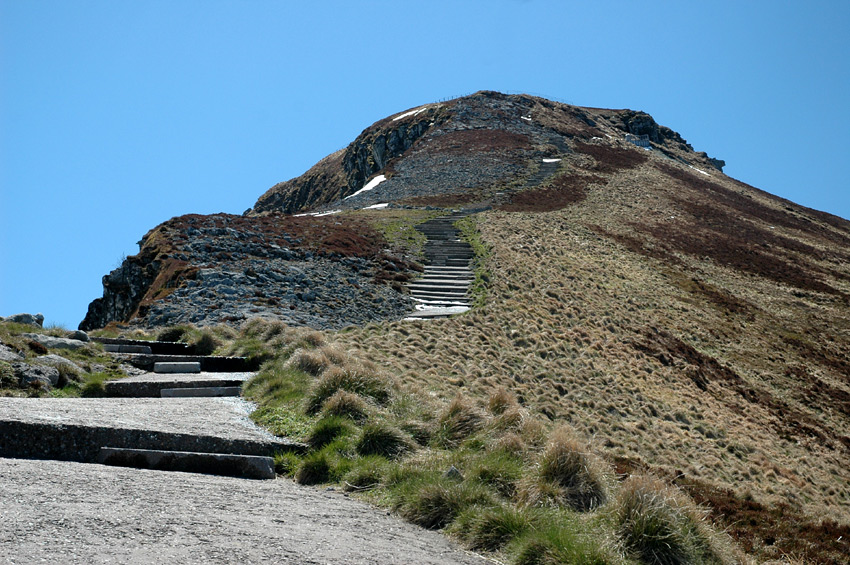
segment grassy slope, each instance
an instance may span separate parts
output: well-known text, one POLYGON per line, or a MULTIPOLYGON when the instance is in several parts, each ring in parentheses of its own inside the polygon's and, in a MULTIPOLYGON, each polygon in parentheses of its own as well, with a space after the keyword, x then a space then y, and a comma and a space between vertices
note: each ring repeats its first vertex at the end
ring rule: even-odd
MULTIPOLYGON (((523 405, 578 429, 624 470, 645 466, 732 491, 735 499, 766 505, 763 519, 774 519, 773 531, 791 535, 805 524, 827 519, 827 527, 811 535, 825 543, 830 520, 850 524, 850 471, 847 467, 848 389, 846 360, 850 355, 850 314, 845 297, 849 292, 844 224, 778 201, 715 173, 711 179, 720 189, 685 183, 702 176, 654 157, 641 165, 622 168, 607 176, 607 185, 592 185, 583 199, 561 210, 542 213, 489 212, 479 216, 479 227, 490 254, 487 263, 491 281, 487 306, 450 320, 372 326, 336 336, 338 344, 389 369, 408 384, 449 399, 459 390, 481 400, 501 385, 517 393, 523 405), (730 240, 721 249, 735 249, 748 263, 737 264, 709 245, 714 240, 743 232, 752 238, 781 237, 782 249, 730 240), (695 208, 703 201, 728 214, 714 225, 695 208), (756 208, 742 211, 741 197, 756 208), (671 181, 669 167, 685 181, 671 181), (758 270, 765 261, 770 277, 758 270), (806 278, 797 279, 797 265, 806 278)), ((803 551, 796 545, 781 546, 772 536, 743 532, 745 544, 766 556, 803 551)), ((566 165, 594 170, 585 160, 566 165)))

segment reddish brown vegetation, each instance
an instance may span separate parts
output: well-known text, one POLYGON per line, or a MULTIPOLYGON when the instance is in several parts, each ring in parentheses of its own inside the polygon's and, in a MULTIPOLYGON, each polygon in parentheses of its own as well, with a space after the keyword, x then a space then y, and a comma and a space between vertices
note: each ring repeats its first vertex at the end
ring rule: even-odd
POLYGON ((763 557, 791 556, 811 562, 836 565, 845 563, 850 551, 850 527, 830 520, 815 522, 789 506, 784 504, 769 506, 750 500, 738 498, 731 490, 717 488, 680 475, 673 481, 681 487, 699 504, 707 505, 711 512, 710 517, 723 525, 726 532, 736 540, 746 552, 763 557))
POLYGON ((594 183, 605 183, 604 179, 597 176, 569 175, 562 175, 553 180, 550 187, 528 190, 512 195, 510 202, 499 207, 500 210, 512 212, 547 212, 561 209, 575 203, 580 202, 586 198, 589 184, 594 183))
MULTIPOLYGON (((776 419, 775 425, 781 437, 813 438, 832 450, 841 445, 847 446, 847 438, 820 425, 820 423, 764 390, 750 384, 732 370, 721 365, 713 358, 703 354, 674 336, 663 331, 653 329, 645 333, 646 337, 642 343, 633 342, 632 346, 636 349, 656 358, 665 366, 673 365, 678 361, 687 365, 682 371, 701 390, 709 393, 722 402, 729 404, 728 392, 733 391, 749 403, 766 408, 776 419)), ((730 403, 730 409, 740 413, 740 408, 730 403)))
POLYGON ((663 477, 682 489, 697 503, 707 508, 710 519, 716 523, 739 544, 744 551, 763 560, 784 556, 802 558, 809 562, 836 565, 845 563, 845 557, 850 551, 850 526, 840 524, 832 520, 814 521, 787 504, 766 505, 747 498, 741 498, 732 490, 716 487, 680 472, 666 472, 661 469, 653 468, 641 461, 624 457, 615 457, 613 461, 614 470, 619 480, 624 480, 633 474, 652 474, 663 477))
POLYGON ((472 130, 465 130, 453 131, 440 136, 431 136, 420 149, 435 153, 447 153, 466 154, 474 152, 488 152, 502 150, 531 150, 531 145, 528 136, 514 133, 503 130, 491 130, 476 129, 472 130))
POLYGON ((292 249, 306 249, 316 252, 348 256, 375 257, 380 254, 386 245, 383 236, 372 227, 366 219, 348 216, 306 216, 298 217, 279 214, 257 217, 247 217, 224 214, 206 215, 187 215, 174 218, 163 225, 171 240, 178 244, 187 241, 186 231, 191 228, 227 228, 252 235, 252 242, 267 245, 273 244, 292 249))
MULTIPOLYGON (((677 262, 671 250, 702 258, 707 256, 719 264, 803 289, 834 294, 846 298, 850 298, 822 280, 819 275, 830 275, 845 279, 846 275, 822 268, 812 263, 811 259, 826 259, 843 260, 843 254, 822 250, 794 239, 781 236, 752 222, 750 218, 760 218, 780 225, 779 219, 787 214, 776 211, 714 183, 704 180, 666 164, 658 164, 659 168, 682 183, 687 183, 683 188, 684 197, 670 197, 691 217, 657 224, 629 223, 635 232, 650 235, 653 240, 651 244, 631 236, 606 232, 599 227, 594 228, 636 252, 668 262, 677 262)), ((796 225, 793 217, 788 214, 782 225, 796 225)))
MULTIPOLYGON (((751 191, 758 193, 784 204, 783 211, 773 208, 758 202, 748 195, 735 192, 707 179, 665 163, 657 163, 657 168, 689 189, 703 196, 710 196, 710 208, 717 208, 722 206, 733 211, 738 216, 758 219, 770 225, 783 227, 796 230, 819 239, 837 243, 845 247, 850 246, 850 237, 818 225, 807 218, 791 213, 795 209, 800 207, 786 200, 781 199, 743 183, 737 182, 751 191)), ((794 250, 818 256, 822 253, 814 248, 787 238, 777 238, 772 243, 785 245, 794 250)), ((844 230, 850 230, 850 223, 824 213, 816 213, 818 217, 844 230)), ((706 204, 695 208, 700 212, 706 212, 706 204)), ((842 254, 835 257, 848 260, 848 256, 842 254)))
POLYGON ((639 149, 628 149, 604 145, 588 144, 580 142, 576 142, 574 147, 577 152, 593 157, 596 162, 593 170, 603 173, 614 173, 622 170, 634 168, 646 162, 648 159, 647 155, 639 149))

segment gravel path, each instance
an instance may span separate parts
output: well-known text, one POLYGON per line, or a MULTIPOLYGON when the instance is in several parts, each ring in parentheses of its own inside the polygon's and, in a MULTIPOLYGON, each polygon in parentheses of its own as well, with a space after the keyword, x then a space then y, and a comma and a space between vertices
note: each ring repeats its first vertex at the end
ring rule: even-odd
POLYGON ((458 549, 439 533, 423 530, 336 491, 325 491, 299 486, 288 480, 256 481, 183 473, 128 469, 67 462, 0 459, 0 562, 15 565, 38 563, 123 563, 132 564, 201 563, 222 564, 267 563, 424 564, 483 564, 489 561, 458 549))

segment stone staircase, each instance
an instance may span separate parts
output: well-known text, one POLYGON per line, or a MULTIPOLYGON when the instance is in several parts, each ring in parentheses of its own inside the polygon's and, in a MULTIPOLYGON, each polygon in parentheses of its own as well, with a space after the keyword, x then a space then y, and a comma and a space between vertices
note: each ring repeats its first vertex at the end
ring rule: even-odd
POLYGON ((415 320, 441 318, 464 312, 469 309, 468 289, 474 276, 470 266, 474 253, 470 245, 462 241, 459 230, 453 224, 459 220, 481 210, 461 210, 424 222, 415 228, 427 238, 424 248, 425 261, 424 276, 407 284, 413 298, 417 301, 416 310, 404 319, 415 320))
POLYGON ((240 396, 242 384, 253 375, 246 359, 198 355, 186 344, 119 339, 93 338, 115 357, 145 370, 143 374, 105 383, 106 398, 66 398, 0 399, 0 457, 64 460, 162 470, 192 472, 260 479, 275 478, 272 455, 284 451, 305 451, 305 445, 282 438, 277 438, 257 427, 248 417, 251 406, 238 398, 217 398, 240 396))
POLYGON ((96 338, 92 340, 101 343, 106 351, 134 366, 149 372, 143 375, 107 382, 105 386, 107 395, 115 397, 194 397, 239 396, 243 382, 252 375, 247 359, 240 357, 223 357, 196 354, 190 345, 177 342, 150 341, 115 338, 96 338))

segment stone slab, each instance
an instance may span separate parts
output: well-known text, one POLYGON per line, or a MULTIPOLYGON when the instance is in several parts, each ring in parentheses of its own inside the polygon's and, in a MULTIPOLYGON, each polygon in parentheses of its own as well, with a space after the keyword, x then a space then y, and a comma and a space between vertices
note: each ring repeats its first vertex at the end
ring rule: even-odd
POLYGON ((248 416, 255 406, 239 398, 176 398, 167 400, 139 398, 0 398, 0 457, 15 457, 93 462, 102 446, 269 456, 277 451, 295 450, 303 451, 306 447, 298 442, 276 437, 255 425, 248 416))
POLYGON ((156 362, 154 365, 154 373, 201 373, 201 366, 200 362, 180 362, 172 361, 170 362, 156 362))
POLYGON ((237 386, 219 386, 217 387, 202 387, 180 388, 165 388, 161 390, 161 398, 167 398, 204 397, 215 397, 240 396, 241 392, 241 387, 237 386))
POLYGON ((97 464, 168 471, 175 471, 257 479, 275 479, 274 462, 272 457, 177 451, 154 450, 102 447, 96 459, 97 464))
POLYGON ((239 372, 227 373, 205 372, 193 374, 178 374, 171 373, 159 374, 147 372, 139 375, 105 383, 107 396, 115 397, 160 398, 162 389, 175 388, 212 387, 239 387, 256 373, 251 372, 239 372))
POLYGON ((151 347, 146 345, 125 345, 107 344, 103 344, 104 351, 116 353, 130 353, 151 354, 152 352, 151 347))

